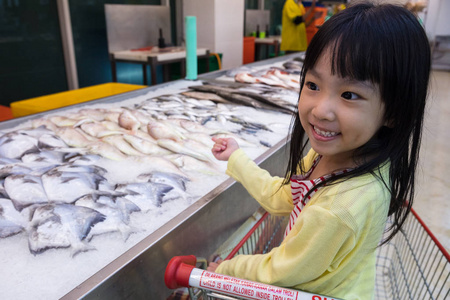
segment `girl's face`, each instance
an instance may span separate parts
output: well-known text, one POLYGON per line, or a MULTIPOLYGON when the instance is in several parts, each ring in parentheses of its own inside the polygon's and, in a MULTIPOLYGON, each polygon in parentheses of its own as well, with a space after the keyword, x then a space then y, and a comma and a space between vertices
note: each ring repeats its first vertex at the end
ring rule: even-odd
POLYGON ((301 123, 309 138, 312 147, 315 151, 323 156, 321 160, 336 168, 346 168, 355 167, 352 157, 354 150, 365 144, 371 139, 384 123, 384 105, 381 99, 378 87, 369 82, 358 81, 331 74, 331 64, 329 51, 325 51, 317 62, 315 66, 306 73, 304 85, 300 97, 298 107, 301 123))

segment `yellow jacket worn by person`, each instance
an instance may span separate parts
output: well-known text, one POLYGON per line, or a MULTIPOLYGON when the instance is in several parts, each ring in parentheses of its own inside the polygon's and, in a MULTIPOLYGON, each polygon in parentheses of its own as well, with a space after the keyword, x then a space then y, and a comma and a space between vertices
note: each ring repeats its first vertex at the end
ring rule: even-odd
MULTIPOLYGON (((300 213, 291 230, 280 245, 267 254, 255 255, 240 255, 219 265, 216 272, 236 277, 284 287, 292 288, 349 300, 356 299, 372 299, 375 281, 375 251, 383 233, 389 207, 390 195, 384 184, 377 178, 370 174, 365 174, 336 184, 332 184, 319 188, 300 213)), ((227 173, 243 185, 252 196, 270 213, 276 215, 290 215, 293 208, 293 203, 290 185, 284 185, 279 188, 284 178, 274 177, 259 167, 239 148, 229 157, 227 173)), ((310 168, 318 154, 311 150, 303 160, 306 170, 310 168)), ((387 181, 389 168, 388 163, 379 169, 381 176, 387 181)))
POLYGON ((305 13, 305 9, 301 2, 297 3, 293 0, 286 0, 286 1, 283 7, 282 16, 282 27, 281 40, 280 51, 305 51, 307 47, 307 42, 306 29, 304 20, 299 25, 294 22, 297 17, 302 17, 305 13))

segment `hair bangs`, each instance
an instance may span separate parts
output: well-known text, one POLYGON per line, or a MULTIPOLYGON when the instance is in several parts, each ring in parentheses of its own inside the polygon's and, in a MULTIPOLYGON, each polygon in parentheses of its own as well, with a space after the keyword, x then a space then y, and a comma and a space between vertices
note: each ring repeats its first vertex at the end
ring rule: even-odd
POLYGON ((306 71, 314 67, 318 60, 324 52, 329 51, 331 62, 331 71, 333 75, 337 75, 343 78, 348 78, 360 81, 369 81, 375 84, 380 84, 384 82, 389 54, 388 56, 385 52, 385 45, 386 38, 383 30, 380 30, 380 25, 375 17, 370 12, 370 5, 365 12, 357 14, 338 14, 326 22, 313 38, 309 46, 308 46, 303 75, 305 75, 306 71))

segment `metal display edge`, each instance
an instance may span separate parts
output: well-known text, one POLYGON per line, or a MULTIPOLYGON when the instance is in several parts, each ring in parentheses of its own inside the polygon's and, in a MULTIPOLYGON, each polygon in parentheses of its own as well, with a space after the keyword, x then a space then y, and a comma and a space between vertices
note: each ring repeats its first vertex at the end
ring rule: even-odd
MULTIPOLYGON (((142 299, 146 298, 159 299, 169 295, 170 291, 164 284, 164 271, 167 264, 173 256, 191 254, 205 257, 210 254, 233 233, 237 230, 242 223, 258 209, 259 205, 246 191, 240 184, 229 178, 141 241, 63 296, 61 299, 142 299), (227 217, 217 219, 218 214, 227 217), (208 223, 214 220, 214 226, 208 223)), ((97 99, 0 122, 0 131, 19 127, 24 123, 51 114, 93 105, 119 102, 143 95, 149 92, 169 87, 175 82, 169 82, 103 98, 97 99)), ((281 141, 258 157, 255 162, 273 174, 284 173, 287 149, 289 142, 285 136, 281 141)), ((268 65, 297 56, 297 53, 248 64, 248 66, 261 66, 268 65)), ((199 76, 197 81, 213 81, 229 70, 219 70, 199 76)))

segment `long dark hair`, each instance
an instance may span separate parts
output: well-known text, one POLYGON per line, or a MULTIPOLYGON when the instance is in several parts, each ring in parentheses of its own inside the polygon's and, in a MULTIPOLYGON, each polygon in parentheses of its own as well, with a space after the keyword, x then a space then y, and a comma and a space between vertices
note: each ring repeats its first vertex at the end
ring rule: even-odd
MULTIPOLYGON (((388 162, 390 163, 389 182, 383 181, 391 193, 389 213, 392 220, 389 233, 383 243, 387 242, 400 230, 413 204, 416 168, 418 162, 426 100, 427 96, 430 71, 430 49, 426 33, 414 15, 402 7, 390 4, 375 5, 365 2, 351 6, 327 20, 313 38, 307 50, 301 76, 301 91, 303 87, 306 73, 313 68, 324 51, 332 51, 331 69, 333 74, 362 81, 370 81, 380 87, 380 94, 385 106, 385 120, 389 122, 389 127, 383 126, 369 142, 357 149, 354 154, 354 159, 358 166, 350 172, 333 177, 320 185, 339 182, 368 172, 382 180, 378 167, 388 162)), ((290 177, 298 172, 305 172, 301 161, 308 144, 298 113, 294 116, 291 137, 290 156, 284 183, 289 183, 290 177)))

